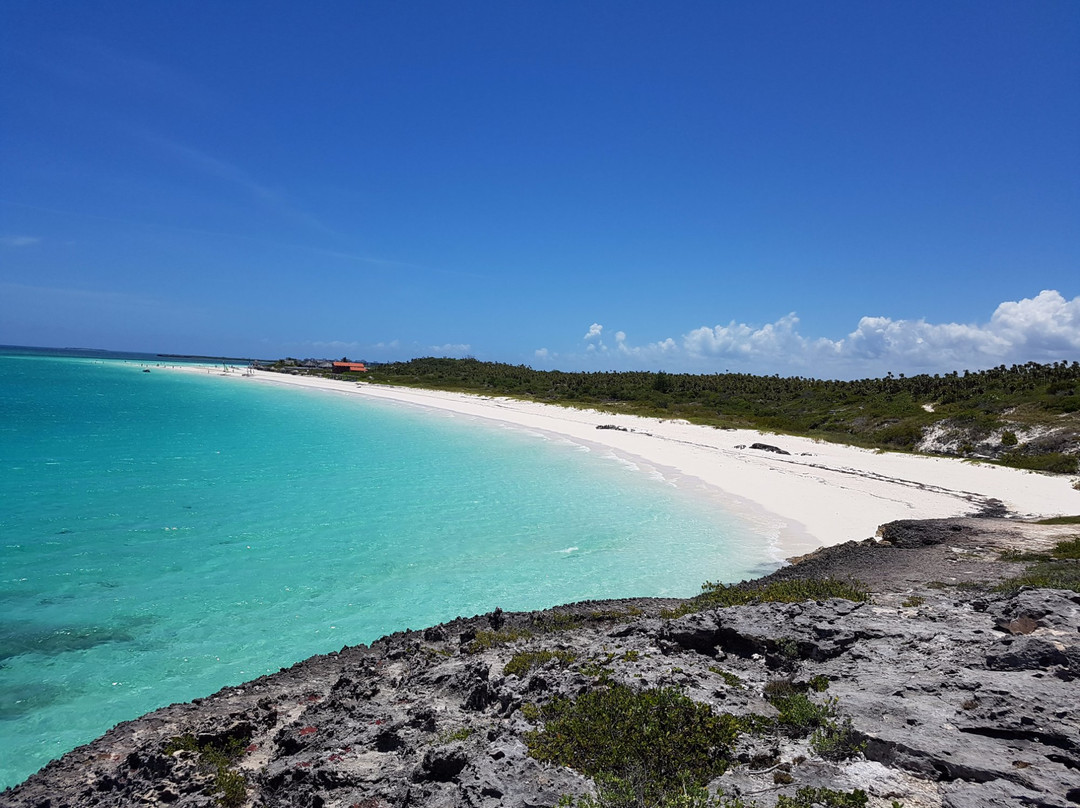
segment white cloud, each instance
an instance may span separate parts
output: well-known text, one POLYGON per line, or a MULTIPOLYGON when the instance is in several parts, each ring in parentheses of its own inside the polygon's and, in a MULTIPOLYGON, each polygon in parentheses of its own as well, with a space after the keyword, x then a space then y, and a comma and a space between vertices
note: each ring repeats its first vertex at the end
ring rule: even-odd
POLYGON ((588 340, 600 337, 603 329, 602 325, 594 322, 589 328, 583 339, 588 340))
MULTIPOLYGON (((677 341, 671 338, 638 346, 631 345, 624 331, 615 332, 615 347, 625 366, 704 372, 731 370, 755 373, 791 373, 825 378, 879 375, 889 371, 913 373, 985 368, 1001 364, 1074 360, 1080 357, 1080 296, 1068 301, 1055 290, 1046 290, 1034 297, 1001 303, 984 324, 929 323, 924 320, 897 320, 884 316, 863 316, 852 331, 840 339, 805 336, 798 331, 799 319, 794 311, 769 324, 753 325, 732 321, 725 325, 695 327, 677 341)), ((586 355, 599 356, 606 348, 599 338, 601 327, 595 323, 586 335, 586 355)))
POLYGON ((29 236, 2 236, 0 239, 0 244, 11 247, 23 247, 36 245, 41 242, 41 238, 29 236))
POLYGON ((1043 290, 1037 297, 1001 303, 986 324, 932 324, 925 321, 892 320, 886 317, 863 317, 857 328, 844 339, 831 344, 838 355, 856 360, 895 360, 915 369, 985 367, 1001 363, 1074 359, 1080 354, 1080 296, 1067 302, 1057 290, 1043 290))
POLYGON ((551 354, 547 348, 539 348, 534 351, 534 355, 536 359, 541 360, 548 360, 551 356, 551 354))
POLYGON ((657 363, 677 353, 678 346, 676 342, 670 338, 640 346, 632 346, 628 344, 625 332, 616 333, 616 346, 619 353, 627 357, 633 357, 645 365, 657 363))
POLYGON ((1027 352, 1035 356, 1048 356, 1065 352, 1080 353, 1080 296, 1068 302, 1055 290, 1044 290, 1036 298, 1000 304, 992 316, 990 324, 1001 337, 1015 346, 1022 345, 1027 352))
POLYGON ((776 321, 755 329, 745 324, 737 324, 733 321, 726 326, 704 327, 695 329, 683 336, 683 345, 688 354, 699 357, 720 356, 749 359, 756 356, 797 355, 806 350, 806 340, 797 333, 798 317, 792 312, 776 321))
POLYGON ((445 356, 456 355, 466 355, 471 349, 471 344, 452 344, 448 343, 438 346, 430 346, 430 350, 445 356))

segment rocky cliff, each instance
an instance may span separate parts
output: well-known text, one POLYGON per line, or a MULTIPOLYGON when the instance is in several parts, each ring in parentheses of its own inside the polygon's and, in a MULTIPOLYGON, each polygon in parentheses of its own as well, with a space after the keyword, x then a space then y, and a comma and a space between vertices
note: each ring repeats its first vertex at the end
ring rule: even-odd
MULTIPOLYGON (((552 806, 706 803, 693 783, 684 784, 681 803, 641 785, 680 752, 667 749, 664 723, 692 702, 693 726, 674 728, 690 746, 705 726, 728 733, 710 741, 705 779, 714 805, 949 807, 1080 805, 1080 595, 1069 590, 994 591, 987 583, 1016 572, 1017 563, 1001 560, 1004 549, 1050 543, 1076 529, 1026 526, 1000 519, 895 523, 881 531, 886 538, 822 551, 770 577, 772 584, 803 577, 862 577, 874 590, 868 600, 781 601, 704 609, 674 618, 678 601, 589 602, 536 613, 499 612, 398 635, 315 658, 280 672, 190 703, 171 706, 118 726, 98 740, 59 759, 0 798, 10 808, 61 808, 62 806, 552 806), (646 752, 623 728, 626 713, 639 709, 635 694, 658 694, 660 734, 651 735, 646 752), (593 694, 618 694, 631 708, 612 710, 599 726, 579 710, 593 694), (611 775, 602 762, 625 748, 638 762, 611 775), (590 750, 599 728, 602 749, 590 750)), ((649 725, 654 720, 643 706, 630 724, 649 725)))

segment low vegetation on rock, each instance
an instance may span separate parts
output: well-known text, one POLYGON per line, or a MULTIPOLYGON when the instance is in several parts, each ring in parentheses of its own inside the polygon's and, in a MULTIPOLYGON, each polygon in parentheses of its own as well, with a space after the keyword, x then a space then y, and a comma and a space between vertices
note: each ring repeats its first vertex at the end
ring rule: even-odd
POLYGON ((688 787, 701 787, 724 772, 730 764, 733 745, 743 724, 735 715, 714 713, 710 706, 696 702, 672 688, 652 688, 639 691, 617 684, 585 693, 574 700, 557 698, 539 709, 543 728, 525 736, 530 755, 537 759, 571 767, 595 779, 603 792, 630 793, 644 806, 665 805, 688 787))
POLYGON ((764 585, 757 582, 744 582, 733 585, 711 582, 702 583, 702 593, 675 608, 663 611, 661 616, 674 618, 712 608, 770 602, 795 603, 809 600, 820 601, 837 598, 858 602, 864 602, 869 599, 869 593, 860 582, 825 578, 821 579, 799 579, 771 582, 764 585))
POLYGON ((526 675, 532 670, 542 666, 554 660, 561 667, 566 667, 576 660, 577 655, 574 651, 541 649, 536 651, 524 651, 515 654, 502 670, 504 675, 515 675, 520 677, 526 675))
MULTIPOLYGON (((1026 553, 1015 559, 1031 562, 1023 573, 1000 584, 996 587, 999 591, 1014 593, 1025 587, 1067 590, 1080 593, 1080 536, 1060 541, 1047 553, 1026 553)), ((1060 524, 1072 524, 1072 522, 1056 522, 1060 524)))
POLYGON ((164 751, 167 756, 179 751, 188 751, 196 753, 200 764, 213 772, 213 785, 220 808, 238 808, 245 803, 247 794, 247 782, 245 777, 234 768, 237 761, 241 758, 250 739, 250 734, 243 735, 235 734, 199 739, 189 733, 171 739, 166 745, 164 751))

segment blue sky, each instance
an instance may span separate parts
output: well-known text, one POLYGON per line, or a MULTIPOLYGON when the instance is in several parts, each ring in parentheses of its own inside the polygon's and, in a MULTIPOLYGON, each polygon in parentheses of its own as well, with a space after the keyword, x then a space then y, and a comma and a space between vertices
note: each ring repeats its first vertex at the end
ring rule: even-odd
POLYGON ((735 371, 841 377, 982 367, 1018 361, 1080 358, 1080 4, 1073 2, 557 2, 100 3, 11 0, 0 12, 0 343, 259 356, 344 356, 377 361, 427 355, 472 356, 545 368, 735 371))

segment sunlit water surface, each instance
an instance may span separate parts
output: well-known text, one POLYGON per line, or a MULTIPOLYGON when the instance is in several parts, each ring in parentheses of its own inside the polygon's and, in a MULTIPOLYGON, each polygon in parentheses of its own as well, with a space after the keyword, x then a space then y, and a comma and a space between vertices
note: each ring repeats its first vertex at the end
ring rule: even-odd
POLYGON ((767 538, 697 494, 601 450, 485 422, 334 394, 217 378, 219 370, 180 374, 140 362, 8 352, 0 363, 0 787, 16 784, 52 759, 123 721, 172 702, 190 700, 318 654, 389 633, 495 609, 533 609, 589 598, 694 594, 703 579, 736 580, 772 569, 767 538))

